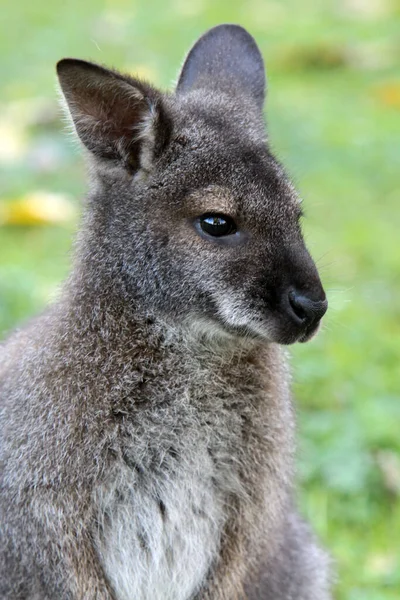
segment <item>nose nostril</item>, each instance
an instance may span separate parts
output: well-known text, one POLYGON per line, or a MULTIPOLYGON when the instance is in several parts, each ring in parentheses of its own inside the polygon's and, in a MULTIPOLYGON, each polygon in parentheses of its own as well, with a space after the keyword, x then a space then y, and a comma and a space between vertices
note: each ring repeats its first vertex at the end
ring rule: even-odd
POLYGON ((292 290, 288 293, 289 311, 293 319, 299 324, 305 325, 309 326, 319 321, 325 313, 327 308, 327 303, 326 299, 322 300, 314 300, 304 295, 298 293, 294 290, 292 290))
POLYGON ((307 320, 308 316, 306 311, 303 306, 301 302, 296 295, 292 290, 289 294, 289 303, 296 317, 302 321, 303 321, 307 320))

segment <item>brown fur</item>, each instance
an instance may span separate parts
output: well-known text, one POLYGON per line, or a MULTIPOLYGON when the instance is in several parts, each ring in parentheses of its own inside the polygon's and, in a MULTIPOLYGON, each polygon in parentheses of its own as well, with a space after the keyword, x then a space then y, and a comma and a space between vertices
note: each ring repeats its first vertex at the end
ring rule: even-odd
POLYGON ((25 329, 14 333, 0 349, 1 445, 1 496, 0 597, 9 600, 234 600, 325 600, 329 597, 325 558, 292 507, 294 423, 285 355, 279 345, 309 339, 327 305, 317 272, 303 242, 299 225, 299 200, 285 173, 267 147, 261 109, 265 86, 262 59, 253 39, 239 26, 220 26, 204 35, 187 57, 175 94, 165 95, 136 80, 82 61, 62 60, 57 71, 76 130, 88 153, 92 179, 78 241, 74 268, 57 302, 25 329), (208 212, 229 214, 238 223, 238 234, 210 240, 200 231, 198 217, 208 212), (293 314, 287 293, 293 289, 320 311, 311 324, 293 314))

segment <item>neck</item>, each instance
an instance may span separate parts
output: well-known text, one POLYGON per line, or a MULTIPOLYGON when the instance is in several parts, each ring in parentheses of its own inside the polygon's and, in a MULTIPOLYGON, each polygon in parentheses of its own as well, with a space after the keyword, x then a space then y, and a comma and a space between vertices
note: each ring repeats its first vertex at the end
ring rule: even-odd
POLYGON ((184 348, 191 354, 205 352, 229 358, 237 354, 242 356, 266 349, 266 342, 260 339, 250 338, 229 333, 211 319, 203 318, 193 314, 181 318, 177 315, 171 316, 158 314, 148 308, 139 294, 134 293, 134 286, 126 284, 123 271, 113 258, 113 254, 102 239, 107 239, 106 232, 101 230, 98 217, 94 228, 92 223, 86 223, 85 235, 78 239, 74 269, 64 288, 61 300, 61 310, 63 315, 68 317, 76 331, 81 330, 85 336, 90 332, 92 338, 97 336, 115 344, 115 348, 122 348, 124 342, 131 346, 133 340, 141 340, 151 347, 184 348), (103 242, 98 241, 99 231, 103 242))

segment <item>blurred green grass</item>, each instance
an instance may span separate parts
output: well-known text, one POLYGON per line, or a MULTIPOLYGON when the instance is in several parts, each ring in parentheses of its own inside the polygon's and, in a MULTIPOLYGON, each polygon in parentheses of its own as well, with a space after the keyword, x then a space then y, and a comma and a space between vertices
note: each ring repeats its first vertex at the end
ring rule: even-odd
MULTIPOLYGON (((269 83, 267 114, 271 145, 289 169, 304 199, 306 237, 329 294, 330 308, 322 334, 309 345, 293 347, 294 390, 299 406, 299 470, 301 506, 334 556, 338 575, 336 597, 340 600, 386 600, 400 598, 400 404, 399 379, 400 339, 399 149, 400 121, 400 5, 389 0, 285 1, 260 0, 216 2, 210 0, 129 2, 122 0, 55 3, 7 1, 0 31, 1 72, 0 107, 0 205, 8 207, 31 190, 70 193, 78 206, 85 189, 82 159, 64 131, 56 107, 54 64, 60 57, 71 56, 90 59, 142 74, 164 87, 171 87, 185 53, 199 34, 219 22, 237 22, 247 27, 256 38, 266 60, 269 83)), ((1 335, 46 305, 69 268, 69 252, 75 222, 63 225, 0 227, 0 329, 1 335)))

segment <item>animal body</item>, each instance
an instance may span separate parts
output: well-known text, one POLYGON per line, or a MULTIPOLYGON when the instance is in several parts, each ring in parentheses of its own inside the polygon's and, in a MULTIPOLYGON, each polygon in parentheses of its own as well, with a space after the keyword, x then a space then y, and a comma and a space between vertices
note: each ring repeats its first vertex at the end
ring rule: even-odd
POLYGON ((64 58, 57 67, 62 93, 88 161, 90 181, 72 272, 57 300, 46 312, 9 337, 0 349, 1 447, 1 488, 0 599, 13 600, 328 600, 327 559, 293 506, 294 419, 289 387, 290 379, 283 345, 311 338, 328 306, 317 270, 305 246, 300 227, 301 205, 292 184, 268 147, 263 116, 265 81, 263 60, 253 38, 238 25, 221 25, 205 33, 188 53, 174 93, 162 93, 142 81, 85 61, 64 58))

